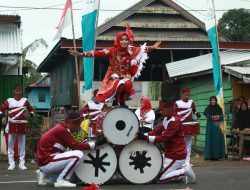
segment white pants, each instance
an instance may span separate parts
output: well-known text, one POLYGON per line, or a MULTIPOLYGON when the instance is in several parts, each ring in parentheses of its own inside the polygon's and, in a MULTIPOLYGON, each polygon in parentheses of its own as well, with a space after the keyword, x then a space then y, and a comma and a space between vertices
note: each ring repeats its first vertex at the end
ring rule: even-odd
POLYGON ((18 139, 19 153, 19 165, 23 165, 25 162, 25 141, 26 137, 25 134, 10 134, 9 132, 8 139, 8 161, 10 165, 14 165, 15 164, 14 157, 14 146, 16 138, 18 139))
POLYGON ((64 179, 69 180, 71 177, 77 166, 82 162, 83 162, 84 155, 82 151, 78 150, 73 150, 75 151, 69 151, 62 153, 56 155, 51 162, 44 166, 40 167, 41 170, 47 177, 52 178, 58 178, 55 180, 59 181, 64 179))
POLYGON ((191 154, 192 144, 192 136, 185 136, 186 146, 187 154, 186 158, 185 163, 189 163, 190 161, 191 154))
POLYGON ((179 178, 180 177, 186 175, 183 173, 185 173, 184 169, 181 167, 185 164, 185 160, 174 160, 164 157, 163 160, 163 170, 160 174, 159 179, 160 182, 174 180, 179 178))

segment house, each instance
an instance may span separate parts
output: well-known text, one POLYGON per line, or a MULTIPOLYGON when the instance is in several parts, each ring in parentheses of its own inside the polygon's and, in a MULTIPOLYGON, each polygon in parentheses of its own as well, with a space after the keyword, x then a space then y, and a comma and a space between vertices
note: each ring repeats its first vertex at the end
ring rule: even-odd
MULTIPOLYGON (((22 54, 21 31, 21 17, 17 15, 0 15, 0 105, 2 105, 6 99, 13 96, 13 90, 14 86, 18 83, 20 84, 24 84, 22 73, 22 54)), ((1 140, 0 144, 1 146, 0 152, 5 152, 5 143, 4 138, 0 138, 1 140)), ((3 131, 2 130, 0 136, 2 136, 3 131)), ((1 128, 1 121, 0 126, 1 128)))
POLYGON ((22 54, 21 31, 21 17, 17 15, 0 15, 0 71, 0 104, 2 104, 5 100, 13 95, 13 88, 15 84, 19 83, 23 84, 22 69, 22 54))
MULTIPOLYGON (((191 94, 190 99, 194 100, 198 111, 202 114, 206 107, 209 103, 210 96, 215 95, 213 80, 212 67, 212 54, 207 54, 205 55, 199 56, 192 58, 169 63, 166 64, 166 66, 168 73, 173 85, 177 85, 180 86, 179 91, 179 95, 182 87, 187 87, 191 89, 191 94)), ((232 121, 233 117, 232 112, 232 100, 240 96, 244 96, 247 101, 250 97, 250 50, 229 50, 220 52, 220 57, 222 69, 223 89, 224 98, 225 102, 225 118, 227 122, 227 127, 228 133, 232 126, 232 121)), ((204 148, 205 132, 206 120, 204 116, 199 120, 201 128, 201 134, 197 136, 196 145, 197 148, 202 149, 204 148)))
POLYGON ((21 75, 22 73, 22 63, 21 59, 22 55, 21 31, 21 17, 17 15, 0 15, 0 42, 1 40, 0 49, 0 75, 21 75))
MULTIPOLYGON (((146 96, 153 100, 153 104, 157 107, 157 101, 162 98, 169 97, 179 97, 179 86, 169 82, 169 78, 165 63, 167 63, 206 54, 211 52, 211 46, 207 36, 204 23, 199 20, 177 4, 170 0, 143 0, 132 6, 115 17, 111 19, 97 28, 96 49, 101 49, 113 46, 116 33, 120 31, 125 31, 126 24, 129 23, 132 30, 136 37, 134 45, 138 46, 147 42, 147 45, 152 45, 157 41, 162 41, 161 48, 149 53, 149 58, 143 71, 141 76, 134 83, 136 93, 136 97, 132 97, 134 102, 127 102, 131 106, 136 106, 141 96, 146 96)), ((73 47, 73 43, 72 39, 61 38, 51 51, 38 67, 38 71, 50 73, 51 79, 51 104, 52 108, 61 107, 68 109, 77 109, 78 105, 78 101, 76 89, 76 81, 74 63, 74 58, 68 54, 68 49, 73 47)), ((97 88, 104 76, 108 66, 108 58, 96 58, 94 65, 94 88, 97 88)), ((242 48, 245 44, 227 41, 229 40, 220 35, 220 46, 222 49, 235 48, 242 48)), ((83 84, 83 72, 82 59, 79 58, 79 67, 81 84, 80 89, 82 89, 83 84)), ((77 50, 81 51, 82 47, 81 38, 76 41, 77 50)))
POLYGON ((47 115, 50 111, 51 106, 50 105, 50 78, 49 74, 47 74, 44 76, 39 80, 35 83, 26 87, 26 88, 28 99, 31 105, 36 111, 36 113, 41 114, 45 114, 47 115))

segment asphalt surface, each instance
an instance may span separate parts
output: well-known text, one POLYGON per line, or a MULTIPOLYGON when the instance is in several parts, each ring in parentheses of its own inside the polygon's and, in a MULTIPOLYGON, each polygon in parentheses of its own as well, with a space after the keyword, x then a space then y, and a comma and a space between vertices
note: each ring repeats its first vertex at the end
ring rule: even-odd
MULTIPOLYGON (((192 161, 195 166, 193 169, 197 177, 197 181, 196 184, 186 184, 179 182, 175 182, 164 184, 149 184, 139 185, 131 184, 124 179, 120 180, 111 180, 106 184, 100 187, 101 190, 143 190, 149 190, 156 189, 154 190, 184 189, 188 188, 198 190, 239 190, 250 190, 250 162, 246 161, 230 161, 212 162, 192 161)), ((29 169, 25 171, 6 171, 7 165, 5 162, 0 162, 0 190, 29 190, 38 189, 45 190, 54 189, 54 186, 46 187, 41 187, 37 186, 35 173, 36 167, 35 165, 27 164, 29 169)), ((73 188, 79 190, 83 190, 81 189, 87 185, 78 184, 77 188, 73 188)), ((59 188, 63 190, 68 188, 59 188)))

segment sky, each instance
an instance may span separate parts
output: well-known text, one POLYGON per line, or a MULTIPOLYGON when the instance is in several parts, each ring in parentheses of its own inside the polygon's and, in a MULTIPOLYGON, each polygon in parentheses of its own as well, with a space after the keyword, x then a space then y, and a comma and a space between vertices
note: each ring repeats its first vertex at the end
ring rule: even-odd
MULTIPOLYGON (((47 49, 41 47, 31 54, 26 57, 39 65, 42 61, 47 55, 57 42, 52 40, 56 32, 55 28, 59 21, 62 11, 64 5, 67 0, 0 0, 0 14, 6 14, 8 15, 17 14, 21 16, 22 28, 22 37, 23 47, 25 47, 37 39, 42 38, 47 42, 49 46, 47 49), (48 9, 45 7, 59 8, 62 10, 48 9), (28 8, 26 9, 21 7, 33 7, 33 9, 28 8), (35 8, 46 8, 44 9, 34 9, 35 8)), ((128 8, 140 0, 100 0, 100 10, 98 20, 98 25, 103 24, 107 18, 113 17, 118 14, 122 11, 128 8)), ((250 0, 214 0, 217 20, 227 11, 231 9, 239 8, 243 8, 250 9, 250 0)), ((204 21, 205 15, 206 4, 206 0, 173 0, 185 9, 190 11, 191 13, 202 21, 204 21)), ((76 10, 73 12, 76 38, 81 37, 81 10, 76 10)), ((63 33, 64 37, 72 38, 71 27, 68 27, 63 33)), ((78 9, 81 7, 80 2, 82 0, 72 0, 73 4, 73 9, 78 9)))

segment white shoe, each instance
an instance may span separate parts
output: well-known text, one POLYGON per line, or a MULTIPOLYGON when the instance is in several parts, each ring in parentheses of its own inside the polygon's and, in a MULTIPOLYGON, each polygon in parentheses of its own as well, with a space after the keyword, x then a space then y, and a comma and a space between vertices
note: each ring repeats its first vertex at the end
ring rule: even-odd
POLYGON ((37 177, 37 181, 39 186, 46 186, 47 185, 46 178, 45 174, 41 171, 40 170, 36 170, 37 177))
POLYGON ((15 170, 15 164, 10 164, 8 168, 8 171, 12 171, 15 170))
POLYGON ((196 177, 190 164, 188 163, 186 164, 183 165, 183 166, 185 173, 186 176, 187 174, 188 179, 186 183, 195 183, 196 179, 196 177))
POLYGON ((22 165, 19 165, 19 170, 27 170, 27 168, 24 164, 20 164, 22 165))
POLYGON ((76 187, 76 184, 70 183, 69 181, 63 180, 59 180, 61 181, 56 181, 58 182, 54 183, 54 187, 76 187))

